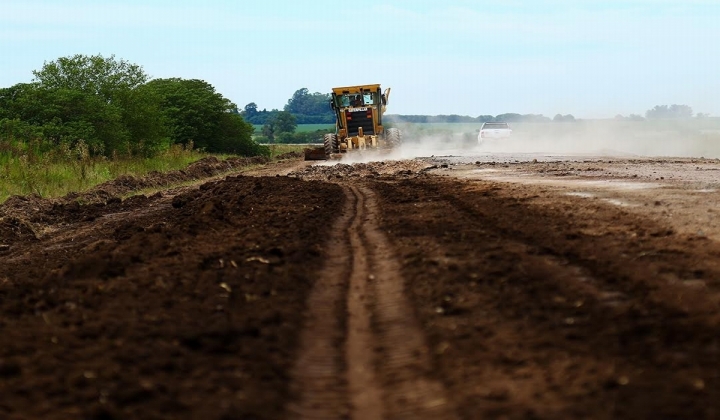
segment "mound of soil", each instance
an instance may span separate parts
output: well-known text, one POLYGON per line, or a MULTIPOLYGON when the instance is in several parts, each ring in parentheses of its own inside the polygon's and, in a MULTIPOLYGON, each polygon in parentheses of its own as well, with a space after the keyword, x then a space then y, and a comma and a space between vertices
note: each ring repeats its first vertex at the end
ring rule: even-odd
MULTIPOLYGON (((208 184, 170 199, 144 198, 98 206, 55 206, 53 219, 76 220, 73 211, 91 213, 96 217, 60 228, 38 240, 6 219, 2 235, 14 238, 13 246, 3 253, 0 268, 0 376, 0 418, 89 419, 162 418, 278 418, 289 395, 286 373, 292 361, 307 292, 320 262, 320 248, 334 214, 340 209, 343 194, 336 185, 280 178, 254 178, 239 176, 208 184)), ((20 199, 10 200, 14 209, 20 199)))
POLYGON ((142 178, 125 175, 98 185, 82 193, 70 193, 63 197, 44 199, 38 195, 20 196, 12 196, 0 205, 0 244, 14 242, 17 235, 27 235, 28 231, 41 234, 44 226, 49 224, 70 223, 82 220, 91 220, 104 213, 126 211, 138 204, 133 197, 130 202, 123 203, 123 197, 129 194, 153 188, 165 188, 187 182, 205 179, 250 166, 267 163, 267 158, 263 157, 218 159, 214 157, 207 157, 193 163, 183 170, 164 172, 152 172, 142 178), (26 227, 18 230, 17 225, 26 227))

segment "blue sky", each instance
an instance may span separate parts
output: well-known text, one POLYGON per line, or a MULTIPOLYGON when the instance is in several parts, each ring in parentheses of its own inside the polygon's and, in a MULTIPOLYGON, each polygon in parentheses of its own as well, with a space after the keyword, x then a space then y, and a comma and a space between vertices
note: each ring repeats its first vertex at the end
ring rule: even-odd
POLYGON ((0 88, 32 80, 32 71, 41 68, 44 62, 76 54, 113 56, 141 65, 152 78, 178 77, 203 79, 241 107, 253 101, 262 109, 282 108, 299 87, 326 94, 334 86, 374 83, 393 88, 388 113, 427 114, 495 115, 507 112, 544 114, 551 117, 558 113, 584 118, 608 118, 619 114, 642 113, 658 104, 685 104, 697 111, 720 117, 720 0, 607 0, 603 2, 576 0, 436 0, 290 1, 268 0, 248 1, 226 0, 187 1, 153 0, 4 0, 0 17, 0 88))

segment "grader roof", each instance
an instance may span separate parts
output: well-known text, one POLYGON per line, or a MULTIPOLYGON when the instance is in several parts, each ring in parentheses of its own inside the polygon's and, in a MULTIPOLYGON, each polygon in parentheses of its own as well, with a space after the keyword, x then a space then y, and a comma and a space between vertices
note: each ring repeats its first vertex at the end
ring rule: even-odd
POLYGON ((345 87, 337 87, 332 89, 334 94, 338 95, 352 93, 371 92, 375 92, 380 88, 380 84, 371 84, 367 85, 361 85, 345 87))

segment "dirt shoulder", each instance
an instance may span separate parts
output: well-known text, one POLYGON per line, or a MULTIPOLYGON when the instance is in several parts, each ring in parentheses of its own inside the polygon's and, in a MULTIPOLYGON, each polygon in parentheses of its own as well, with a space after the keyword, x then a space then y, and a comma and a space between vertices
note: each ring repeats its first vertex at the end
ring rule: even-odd
POLYGON ((537 186, 479 181, 458 181, 431 177, 377 185, 386 216, 383 223, 403 258, 403 271, 409 292, 434 349, 436 368, 463 418, 589 418, 712 417, 718 408, 715 399, 718 391, 717 340, 720 268, 716 262, 720 246, 707 238, 675 233, 664 225, 606 203, 556 193, 537 186))
POLYGON ((626 212, 641 215, 678 232, 720 240, 720 221, 717 216, 720 209, 720 159, 675 158, 669 159, 586 158, 579 159, 518 161, 510 156, 502 160, 491 162, 466 163, 461 159, 441 159, 435 162, 448 168, 438 168, 435 174, 457 178, 495 182, 508 186, 516 184, 538 187, 540 191, 583 198, 588 201, 614 206, 626 212))

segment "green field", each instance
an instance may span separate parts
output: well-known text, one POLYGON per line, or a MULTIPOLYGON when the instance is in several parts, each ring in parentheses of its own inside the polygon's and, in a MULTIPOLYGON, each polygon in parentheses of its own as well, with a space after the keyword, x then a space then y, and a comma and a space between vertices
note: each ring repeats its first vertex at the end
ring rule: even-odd
MULTIPOLYGON (((296 132, 300 133, 309 132, 314 132, 319 130, 328 131, 334 131, 335 125, 333 124, 299 124, 297 127, 296 132)), ((255 134, 261 134, 263 125, 253 125, 255 134)))
POLYGON ((114 159, 89 156, 86 149, 76 148, 66 150, 66 155, 55 153, 40 154, 8 142, 0 142, 0 203, 13 195, 26 195, 35 193, 43 197, 57 197, 72 192, 82 191, 122 175, 142 176, 153 171, 164 172, 186 168, 188 164, 210 155, 177 145, 152 158, 131 157, 121 157, 114 159))
POLYGON ((328 131, 334 131, 336 125, 332 124, 302 124, 297 126, 296 132, 314 132, 319 130, 328 131))

